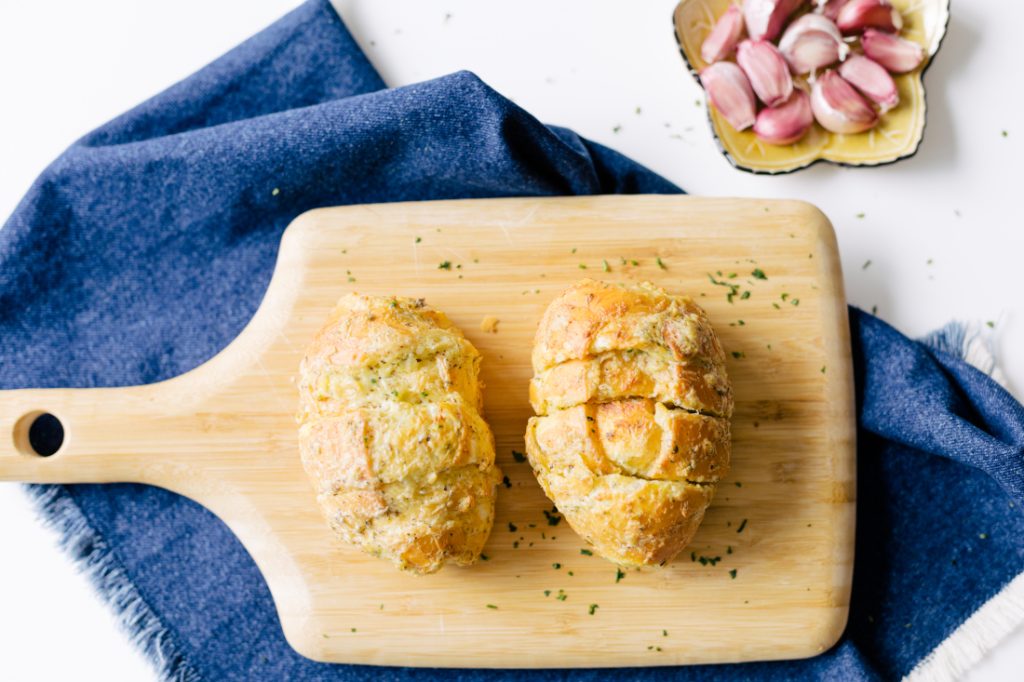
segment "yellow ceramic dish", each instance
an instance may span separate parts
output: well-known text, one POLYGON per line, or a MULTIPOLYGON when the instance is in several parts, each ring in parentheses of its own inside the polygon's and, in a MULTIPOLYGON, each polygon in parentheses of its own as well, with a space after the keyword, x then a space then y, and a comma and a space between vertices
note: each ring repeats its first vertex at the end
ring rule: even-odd
MULTIPOLYGON (((938 50, 947 27, 949 16, 949 0, 890 0, 902 14, 905 24, 900 36, 923 45, 926 56, 922 64, 912 72, 893 76, 899 90, 900 104, 885 114, 878 126, 868 132, 857 134, 836 134, 828 132, 816 123, 803 139, 791 145, 774 145, 759 141, 750 129, 740 132, 732 128, 709 103, 707 107, 713 133, 726 158, 738 168, 756 173, 777 174, 795 171, 822 160, 849 166, 868 166, 888 164, 913 155, 921 142, 925 125, 926 107, 923 73, 938 50)), ((725 12, 732 0, 681 0, 674 12, 675 35, 686 63, 694 77, 707 65, 700 56, 700 48, 716 19, 725 12)))

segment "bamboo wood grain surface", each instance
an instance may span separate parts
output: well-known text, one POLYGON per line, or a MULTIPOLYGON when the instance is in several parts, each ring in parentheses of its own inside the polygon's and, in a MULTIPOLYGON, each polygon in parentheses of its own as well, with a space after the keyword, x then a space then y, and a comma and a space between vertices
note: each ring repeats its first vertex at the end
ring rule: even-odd
POLYGON ((851 583, 855 493, 855 422, 848 322, 835 237, 827 218, 812 206, 800 202, 655 196, 443 201, 320 209, 298 217, 285 233, 269 291, 252 321, 228 347, 197 369, 159 384, 122 388, 0 390, 0 475, 0 480, 47 482, 141 482, 168 488, 202 503, 227 523, 250 552, 269 584, 288 640, 300 653, 318 660, 396 665, 471 667, 598 667, 727 662, 812 656, 831 646, 846 624, 851 583), (544 307, 559 291, 583 276, 610 281, 651 281, 675 293, 687 293, 707 309, 726 349, 735 395, 733 465, 691 547, 667 567, 625 571, 582 550, 587 546, 554 513, 519 453, 523 451, 532 335, 544 307), (335 540, 322 519, 297 453, 295 377, 303 349, 339 296, 348 291, 421 297, 448 314, 484 355, 485 415, 496 436, 499 463, 509 480, 499 491, 494 529, 479 565, 423 577, 406 575, 335 540), (45 459, 33 453, 26 433, 36 414, 54 413, 65 426, 65 442, 58 453, 45 459))

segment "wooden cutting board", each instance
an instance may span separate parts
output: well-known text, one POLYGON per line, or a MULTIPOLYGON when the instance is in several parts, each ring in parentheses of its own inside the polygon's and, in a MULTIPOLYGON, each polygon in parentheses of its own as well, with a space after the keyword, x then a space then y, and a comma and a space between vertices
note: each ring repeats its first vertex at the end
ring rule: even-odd
POLYGON ((263 304, 240 336, 212 360, 184 375, 153 385, 120 388, 0 391, 0 432, 13 433, 0 448, 0 480, 47 482, 141 482, 169 488, 208 507, 232 528, 256 561, 271 589, 287 639, 301 654, 322 661, 421 666, 486 667, 579 667, 666 665, 807 657, 834 644, 847 619, 854 543, 855 427, 848 323, 835 238, 828 220, 816 208, 800 202, 653 196, 479 200, 361 206, 315 210, 297 218, 284 235, 277 266, 263 304), (650 280, 675 293, 688 293, 707 309, 729 355, 728 371, 735 391, 733 466, 691 547, 668 567, 618 572, 616 565, 581 552, 585 545, 563 521, 553 526, 544 512, 551 509, 527 465, 514 457, 523 447, 532 336, 542 310, 556 294, 583 275, 610 281, 650 280), (295 375, 304 348, 340 295, 348 291, 422 297, 451 316, 484 355, 485 415, 496 436, 498 459, 511 487, 500 487, 493 533, 479 565, 417 578, 344 546, 333 537, 319 513, 297 453, 295 375), (34 454, 26 432, 42 411, 58 416, 67 432, 62 449, 47 459, 34 454), (499 318, 496 334, 480 330, 487 316, 499 318))

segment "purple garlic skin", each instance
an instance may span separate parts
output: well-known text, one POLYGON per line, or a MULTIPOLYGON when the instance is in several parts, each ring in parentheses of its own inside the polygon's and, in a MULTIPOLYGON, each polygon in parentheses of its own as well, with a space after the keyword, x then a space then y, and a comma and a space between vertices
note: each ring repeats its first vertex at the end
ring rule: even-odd
POLYGON ((756 117, 756 101, 749 81, 741 69, 735 63, 720 61, 705 67, 700 73, 700 79, 713 106, 734 129, 741 131, 753 125, 756 117))
POLYGON ((840 10, 849 0, 816 0, 816 12, 824 16, 834 22, 838 16, 840 10))
POLYGON ((849 50, 839 30, 833 22, 822 15, 811 13, 800 17, 787 27, 779 44, 779 49, 795 74, 805 74, 830 65, 845 58, 849 50))
POLYGON ((874 28, 898 34, 903 25, 902 15, 886 0, 850 0, 840 8, 836 19, 836 23, 841 32, 848 35, 858 33, 868 28, 874 28))
POLYGON ((812 84, 811 98, 811 107, 815 118, 820 125, 831 132, 845 134, 863 132, 875 126, 879 120, 878 115, 869 103, 847 82, 835 70, 828 70, 812 84))
POLYGON ((732 52, 743 35, 744 27, 744 21, 739 7, 735 5, 730 5, 729 9, 721 16, 703 43, 701 49, 701 56, 704 61, 709 64, 722 60, 732 52))
POLYGON ((892 73, 904 73, 914 70, 924 61, 924 52, 921 46, 916 43, 892 34, 870 28, 865 30, 861 37, 861 45, 865 55, 880 64, 892 73))
POLYGON ((809 96, 802 89, 795 89, 787 101, 775 107, 762 109, 757 116, 753 128, 754 132, 759 139, 768 143, 778 145, 786 145, 794 143, 804 137, 813 124, 814 119, 809 96))
POLYGON ((793 85, 788 65, 781 53, 772 43, 764 40, 744 40, 737 46, 736 61, 747 77, 754 92, 765 105, 771 107, 786 101, 792 93, 793 85))
POLYGON ((748 36, 753 40, 773 40, 778 37, 787 19, 799 8, 804 4, 804 0, 743 0, 743 10, 748 36))
POLYGON ((882 114, 894 107, 900 102, 896 84, 886 69, 866 56, 858 55, 851 55, 838 69, 839 75, 864 95, 878 105, 882 114))

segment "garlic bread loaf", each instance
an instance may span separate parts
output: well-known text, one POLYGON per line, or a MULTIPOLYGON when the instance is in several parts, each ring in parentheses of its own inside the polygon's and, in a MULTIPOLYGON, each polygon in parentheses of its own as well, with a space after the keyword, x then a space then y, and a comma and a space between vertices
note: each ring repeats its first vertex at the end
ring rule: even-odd
POLYGON ((496 487, 502 476, 496 465, 493 435, 481 416, 480 354, 443 313, 428 308, 422 300, 349 294, 342 298, 308 348, 300 367, 298 412, 300 455, 328 524, 343 540, 373 555, 389 559, 401 569, 423 574, 436 571, 448 560, 464 566, 476 562, 492 527, 496 487))
POLYGON ((725 369, 725 354, 705 312, 689 298, 671 295, 649 283, 612 285, 587 279, 576 284, 553 301, 542 317, 535 338, 530 399, 537 416, 529 420, 526 435, 526 452, 540 484, 570 524, 601 556, 623 565, 663 564, 679 553, 693 538, 711 501, 718 481, 728 473, 733 397, 725 369))

